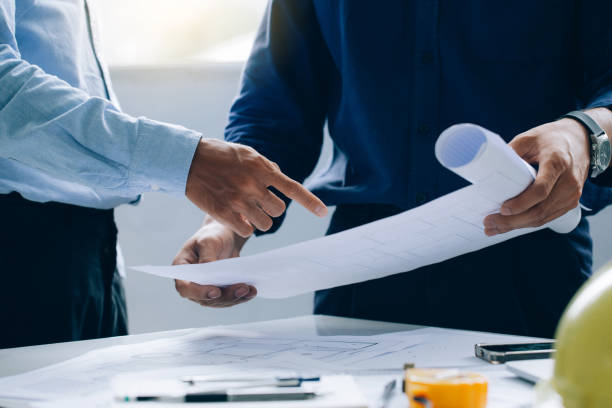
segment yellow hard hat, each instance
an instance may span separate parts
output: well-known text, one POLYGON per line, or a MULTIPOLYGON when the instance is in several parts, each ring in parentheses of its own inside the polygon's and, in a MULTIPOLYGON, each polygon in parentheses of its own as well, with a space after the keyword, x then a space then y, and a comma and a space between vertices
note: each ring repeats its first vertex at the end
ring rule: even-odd
POLYGON ((565 311, 557 328, 555 366, 552 386, 561 397, 565 408, 612 408, 612 261, 602 268, 581 287, 565 311))

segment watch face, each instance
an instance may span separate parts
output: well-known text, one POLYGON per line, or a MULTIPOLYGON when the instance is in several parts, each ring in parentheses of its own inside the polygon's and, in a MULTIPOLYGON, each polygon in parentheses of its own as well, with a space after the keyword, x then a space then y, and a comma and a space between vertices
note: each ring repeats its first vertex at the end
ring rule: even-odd
POLYGON ((599 147, 599 155, 598 166, 602 167, 601 170, 605 170, 608 166, 610 162, 611 156, 611 151, 610 142, 606 140, 606 141, 600 144, 599 147))

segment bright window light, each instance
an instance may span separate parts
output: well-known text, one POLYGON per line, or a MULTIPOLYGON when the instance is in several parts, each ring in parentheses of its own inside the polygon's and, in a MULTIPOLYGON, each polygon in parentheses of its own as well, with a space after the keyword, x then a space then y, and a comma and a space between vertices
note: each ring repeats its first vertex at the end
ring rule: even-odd
POLYGON ((216 62, 223 63, 244 61, 248 57, 254 38, 268 0, 102 0, 97 2, 98 18, 102 39, 103 55, 109 65, 180 65, 204 62, 216 62))

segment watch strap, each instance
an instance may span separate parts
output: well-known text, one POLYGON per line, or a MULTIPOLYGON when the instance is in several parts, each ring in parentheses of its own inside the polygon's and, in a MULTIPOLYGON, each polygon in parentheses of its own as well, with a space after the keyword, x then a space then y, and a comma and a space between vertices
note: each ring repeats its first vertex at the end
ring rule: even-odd
POLYGON ((560 117, 563 118, 570 118, 578 121, 581 123, 589 130, 590 134, 589 136, 594 135, 596 138, 606 133, 590 116, 582 111, 572 111, 560 117))
POLYGON ((589 141, 591 145, 590 153, 591 157, 591 164, 589 167, 589 171, 588 178, 595 178, 605 170, 599 168, 597 153, 598 138, 603 135, 606 135, 605 131, 587 114, 582 111, 572 111, 560 117, 563 118, 570 118, 577 121, 587 128, 589 135, 589 141))

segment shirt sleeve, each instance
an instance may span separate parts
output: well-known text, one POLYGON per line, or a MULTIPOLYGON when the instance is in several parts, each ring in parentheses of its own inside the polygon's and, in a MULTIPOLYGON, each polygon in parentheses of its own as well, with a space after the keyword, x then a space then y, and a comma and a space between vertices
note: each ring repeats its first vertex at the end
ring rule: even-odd
POLYGON ((612 14, 612 2, 605 0, 594 2, 578 2, 580 8, 578 14, 578 57, 583 69, 582 75, 579 80, 580 90, 580 104, 583 109, 612 106, 612 45, 612 25, 609 18, 612 14))
POLYGON ((52 75, 48 75, 40 68, 22 59, 15 36, 15 0, 0 0, 0 157, 17 161, 38 169, 55 177, 100 189, 109 189, 121 196, 133 196, 152 189, 157 189, 173 195, 184 195, 186 180, 194 152, 201 135, 185 128, 141 118, 135 118, 123 113, 108 100, 90 96, 85 92, 52 75))
MULTIPOLYGON (((330 57, 319 27, 311 1, 273 0, 269 3, 243 74, 239 95, 231 108, 229 122, 225 134, 226 140, 251 146, 264 156, 277 163, 285 174, 301 182, 312 172, 319 158, 323 140, 323 129, 327 111, 326 100, 328 72, 331 68, 330 57)), ((283 219, 279 217, 269 232, 276 231, 283 219)))
MULTIPOLYGON (((577 14, 578 28, 578 57, 583 67, 579 82, 580 98, 577 108, 588 109, 612 106, 612 45, 612 25, 609 18, 612 14, 612 2, 608 0, 594 2, 577 2, 579 9, 577 14)), ((587 180, 581 201, 588 207, 593 203, 602 203, 598 207, 593 206, 593 214, 603 208, 603 203, 612 203, 612 179, 610 169, 596 178, 587 180)))

